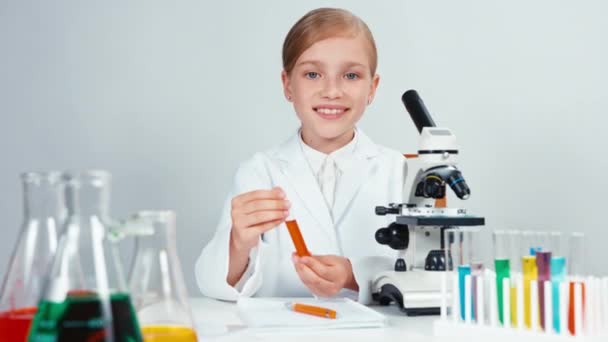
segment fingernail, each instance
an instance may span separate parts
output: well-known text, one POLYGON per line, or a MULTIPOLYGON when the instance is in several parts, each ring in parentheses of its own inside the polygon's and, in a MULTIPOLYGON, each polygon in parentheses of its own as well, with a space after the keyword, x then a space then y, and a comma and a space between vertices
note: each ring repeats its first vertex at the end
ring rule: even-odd
POLYGON ((285 200, 285 204, 288 208, 291 207, 291 202, 289 200, 285 200))

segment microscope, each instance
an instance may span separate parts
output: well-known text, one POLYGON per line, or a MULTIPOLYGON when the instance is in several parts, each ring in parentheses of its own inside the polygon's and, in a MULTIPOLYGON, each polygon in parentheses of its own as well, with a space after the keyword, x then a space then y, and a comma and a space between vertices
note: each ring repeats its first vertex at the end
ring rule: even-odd
POLYGON ((377 230, 375 236, 376 241, 399 252, 392 271, 381 272, 372 280, 372 298, 383 306, 395 302, 408 316, 425 315, 436 315, 440 314, 441 292, 441 274, 451 262, 451 258, 444 253, 443 231, 448 228, 467 226, 484 226, 485 218, 469 215, 464 208, 447 208, 447 185, 459 200, 467 200, 471 192, 460 170, 456 167, 458 151, 455 137, 449 129, 437 127, 417 92, 413 90, 407 90, 401 99, 420 133, 418 155, 405 155, 408 160, 408 173, 404 187, 404 195, 405 203, 392 203, 374 208, 377 215, 396 215, 395 221, 386 227, 377 230))

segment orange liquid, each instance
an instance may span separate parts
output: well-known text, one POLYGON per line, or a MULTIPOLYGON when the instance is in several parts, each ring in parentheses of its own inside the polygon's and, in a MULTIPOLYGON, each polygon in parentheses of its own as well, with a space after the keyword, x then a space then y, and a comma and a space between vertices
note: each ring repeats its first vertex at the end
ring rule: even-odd
POLYGON ((296 249, 296 253, 301 257, 305 256, 309 256, 311 255, 307 248, 296 220, 289 221, 285 221, 290 235, 296 249))
POLYGON ((142 334, 145 342, 197 342, 197 337, 195 332, 191 327, 175 326, 150 325, 142 327, 142 334))
POLYGON ((33 307, 26 307, 28 308, 23 308, 0 313, 0 338, 4 341, 13 341, 17 342, 22 341, 26 342, 32 320, 36 314, 37 308, 33 307))
MULTIPOLYGON (((574 310, 574 300, 575 286, 576 282, 569 282, 569 295, 568 318, 568 328, 571 334, 575 335, 576 331, 575 327, 574 310)), ((582 286, 582 308, 584 314, 585 300, 585 284, 581 284, 582 286)), ((582 327, 582 321, 581 324, 582 327)), ((584 320, 584 315, 583 318, 584 320)))

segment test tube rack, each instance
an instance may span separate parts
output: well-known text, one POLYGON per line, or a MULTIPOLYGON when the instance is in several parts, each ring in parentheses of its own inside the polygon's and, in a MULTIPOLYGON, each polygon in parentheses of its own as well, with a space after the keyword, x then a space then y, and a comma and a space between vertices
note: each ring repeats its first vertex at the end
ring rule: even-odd
POLYGON ((524 305, 524 284, 522 274, 515 274, 512 281, 508 278, 503 279, 503 301, 510 305, 503 305, 503 323, 499 322, 498 315, 496 274, 487 268, 481 276, 464 276, 464 297, 465 309, 463 318, 460 308, 461 298, 458 290, 448 292, 448 282, 452 282, 451 289, 459 289, 459 281, 458 274, 454 272, 443 272, 441 289, 442 295, 441 318, 434 323, 433 329, 435 337, 465 338, 469 341, 507 340, 528 341, 573 341, 582 338, 586 341, 608 341, 608 277, 570 277, 565 281, 557 284, 559 290, 557 299, 553 297, 553 291, 557 286, 549 281, 542 282, 544 300, 542 310, 540 306, 538 281, 532 279, 529 284, 530 288, 529 304, 524 305), (524 309, 529 310, 528 323, 524 319, 524 309), (540 323, 541 312, 544 316, 544 330, 540 323), (516 301, 511 305, 511 293, 515 293, 516 301), (556 321, 553 314, 554 310, 559 310, 559 316, 556 321), (573 298, 570 298, 571 286, 573 287, 573 298), (483 290, 474 292, 474 288, 483 290), (511 313, 513 307, 515 312, 511 313))

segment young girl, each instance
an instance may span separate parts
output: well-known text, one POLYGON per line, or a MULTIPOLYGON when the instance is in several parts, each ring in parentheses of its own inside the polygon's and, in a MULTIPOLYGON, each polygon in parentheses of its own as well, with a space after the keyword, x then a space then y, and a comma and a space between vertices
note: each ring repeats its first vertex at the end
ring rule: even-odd
POLYGON ((255 155, 241 165, 236 173, 234 187, 222 212, 215 235, 203 250, 195 266, 197 282, 204 295, 225 300, 235 300, 240 296, 306 296, 312 294, 323 296, 358 294, 359 302, 371 302, 370 284, 375 274, 393 268, 396 253, 387 246, 382 246, 374 240, 375 231, 391 222, 391 217, 374 215, 374 206, 403 202, 403 188, 406 170, 405 158, 398 152, 375 144, 355 125, 372 102, 380 78, 376 73, 377 55, 374 39, 366 24, 351 13, 341 9, 321 8, 307 13, 289 31, 283 45, 283 70, 281 75, 285 98, 292 103, 302 126, 290 139, 275 148, 255 155), (295 247, 284 224, 288 218, 297 220, 303 237, 312 256, 298 257, 293 253, 295 247))

